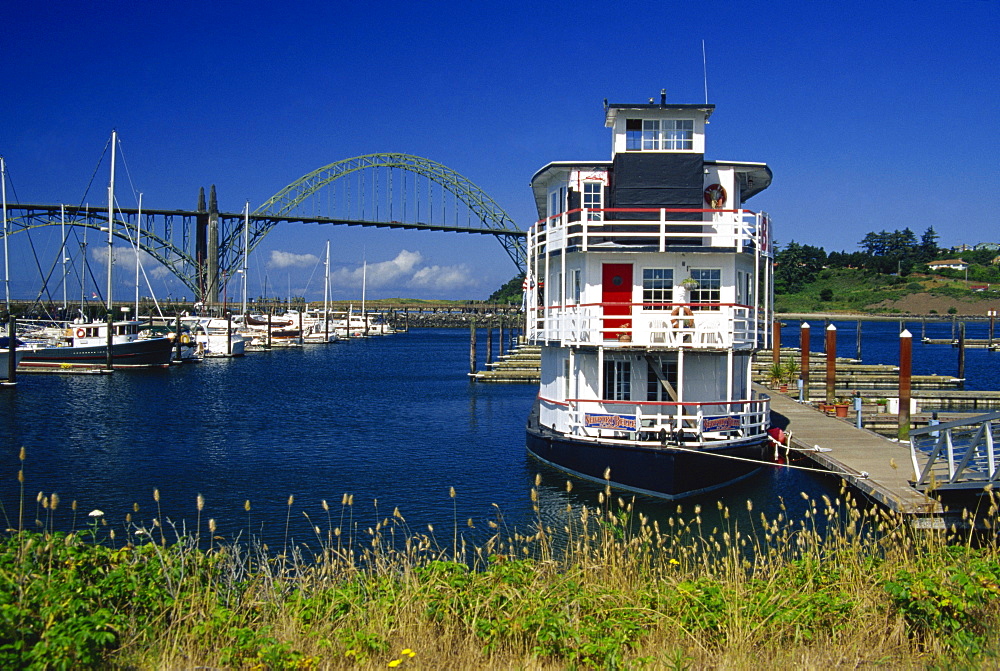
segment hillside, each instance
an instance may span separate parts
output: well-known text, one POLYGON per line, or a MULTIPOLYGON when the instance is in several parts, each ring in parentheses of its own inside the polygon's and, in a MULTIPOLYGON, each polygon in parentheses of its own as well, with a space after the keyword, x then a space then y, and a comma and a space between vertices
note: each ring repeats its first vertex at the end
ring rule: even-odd
POLYGON ((820 270, 795 293, 778 293, 775 298, 776 311, 780 313, 840 312, 886 314, 939 315, 955 314, 970 316, 984 316, 988 310, 1000 310, 1000 287, 937 276, 912 273, 906 276, 886 275, 858 269, 837 268, 820 270), (974 291, 971 286, 984 287, 974 291))

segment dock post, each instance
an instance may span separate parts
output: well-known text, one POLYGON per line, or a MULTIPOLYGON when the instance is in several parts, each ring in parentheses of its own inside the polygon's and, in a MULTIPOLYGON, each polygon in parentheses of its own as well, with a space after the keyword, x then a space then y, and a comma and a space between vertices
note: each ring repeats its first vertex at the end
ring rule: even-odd
POLYGON ((267 333, 266 348, 271 350, 272 344, 272 333, 271 312, 269 311, 267 315, 267 333))
POLYGON ((805 402, 809 402, 809 379, 810 375, 809 366, 810 328, 809 322, 803 322, 800 327, 801 374, 803 383, 802 387, 803 399, 805 402))
POLYGON ((996 314, 997 314, 995 310, 988 311, 989 321, 988 348, 991 349, 993 348, 994 335, 994 325, 996 314))
POLYGON ((492 326, 488 321, 486 329, 487 340, 486 349, 486 357, 485 362, 487 369, 492 362, 493 336, 493 331, 492 326))
POLYGON ((861 361, 862 359, 862 321, 857 319, 856 338, 856 360, 861 361))
POLYGON ((957 377, 964 381, 960 383, 964 389, 965 369, 965 341, 966 325, 964 321, 958 324, 958 366, 957 377))
POLYGON ((476 339, 477 335, 476 330, 475 317, 470 318, 470 339, 469 362, 469 373, 473 380, 475 380, 476 366, 476 339))
POLYGON ((114 321, 113 312, 109 311, 107 314, 107 332, 106 345, 107 349, 106 360, 106 367, 109 371, 113 369, 113 326, 114 328, 113 319, 114 321))
POLYGON ((825 333, 826 367, 826 403, 829 405, 834 403, 836 394, 835 392, 836 376, 836 326, 830 323, 826 328, 825 333))
POLYGON ((227 311, 227 356, 232 356, 232 312, 227 311))
POLYGON ((504 314, 500 312, 498 320, 498 357, 502 357, 504 354, 504 314))
POLYGON ((175 338, 174 342, 175 346, 175 355, 178 363, 182 362, 181 347, 181 317, 179 311, 175 315, 175 338))
POLYGON ((780 365, 781 333, 781 324, 780 320, 775 319, 772 324, 772 360, 773 364, 780 365))
POLYGON ((11 385, 16 384, 16 351, 17 347, 16 330, 16 316, 10 315, 8 327, 8 360, 7 383, 11 385))
POLYGON ((911 418, 910 408, 911 404, 912 345, 912 336, 908 330, 904 329, 900 334, 899 389, 898 429, 897 436, 900 441, 908 441, 911 418))

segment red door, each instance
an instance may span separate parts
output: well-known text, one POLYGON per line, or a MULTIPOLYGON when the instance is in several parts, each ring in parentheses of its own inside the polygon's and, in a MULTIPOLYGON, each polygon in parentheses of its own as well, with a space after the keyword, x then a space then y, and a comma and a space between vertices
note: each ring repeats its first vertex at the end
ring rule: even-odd
POLYGON ((615 340, 625 334, 631 335, 632 291, 632 264, 602 264, 602 295, 604 340, 615 340), (614 329, 625 329, 620 331, 614 329))

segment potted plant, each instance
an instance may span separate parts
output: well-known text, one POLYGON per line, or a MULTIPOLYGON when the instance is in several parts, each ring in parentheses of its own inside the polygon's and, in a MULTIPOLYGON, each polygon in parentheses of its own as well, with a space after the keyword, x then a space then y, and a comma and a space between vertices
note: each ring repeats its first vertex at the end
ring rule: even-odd
POLYGON ((879 398, 874 401, 877 407, 877 412, 883 414, 887 412, 888 400, 887 398, 879 398))
POLYGON ((772 388, 776 387, 781 384, 785 376, 785 367, 778 362, 773 362, 767 372, 770 384, 772 388))
POLYGON ((788 386, 792 386, 799 375, 799 366, 795 359, 790 357, 786 361, 784 365, 786 380, 788 386))
POLYGON ((849 400, 844 397, 838 397, 835 401, 834 407, 835 415, 841 418, 846 418, 848 415, 848 411, 850 407, 849 400))

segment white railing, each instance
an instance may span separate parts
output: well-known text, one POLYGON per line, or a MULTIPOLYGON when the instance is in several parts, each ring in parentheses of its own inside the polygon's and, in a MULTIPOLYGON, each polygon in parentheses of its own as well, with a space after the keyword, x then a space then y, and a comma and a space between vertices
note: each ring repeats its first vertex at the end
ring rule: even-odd
POLYGON ((598 210, 581 209, 568 211, 539 221, 532 227, 528 253, 549 253, 568 248, 586 251, 595 246, 620 245, 654 247, 662 252, 671 246, 694 246, 712 248, 734 248, 739 251, 758 249, 770 257, 769 242, 764 215, 747 210, 670 209, 628 209, 615 208, 598 210), (691 221, 668 218, 675 213, 699 213, 708 219, 691 221), (649 215, 644 219, 619 218, 643 215, 649 215), (597 215, 600 220, 589 220, 597 215))
POLYGON ((666 304, 663 310, 643 310, 643 304, 630 305, 633 314, 617 315, 604 314, 604 306, 600 304, 528 308, 528 340, 554 342, 564 345, 598 344, 608 347, 662 347, 690 349, 743 349, 763 346, 758 340, 765 330, 756 309, 747 306, 712 304, 713 309, 704 309, 706 304, 666 304))
POLYGON ((601 400, 571 399, 564 403, 555 403, 542 398, 541 402, 568 407, 569 417, 569 433, 575 437, 601 439, 618 439, 633 442, 669 444, 721 444, 744 441, 763 436, 767 430, 769 419, 769 397, 763 396, 746 400, 699 402, 632 402, 601 400))
POLYGON ((1000 423, 1000 412, 909 430, 911 452, 917 489, 926 490, 964 489, 969 490, 983 489, 988 485, 995 487, 1000 485, 1000 423))

